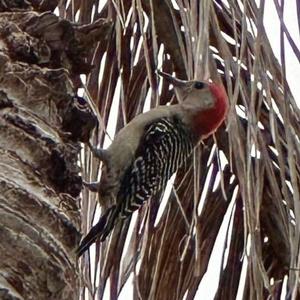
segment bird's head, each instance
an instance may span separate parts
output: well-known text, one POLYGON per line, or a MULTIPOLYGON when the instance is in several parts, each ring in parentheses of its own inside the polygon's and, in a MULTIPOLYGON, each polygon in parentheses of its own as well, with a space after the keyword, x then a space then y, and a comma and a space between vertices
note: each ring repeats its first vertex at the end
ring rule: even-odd
POLYGON ((228 107, 228 99, 223 85, 202 81, 193 80, 187 81, 178 79, 164 72, 158 71, 158 74, 164 78, 168 82, 173 85, 175 94, 179 102, 185 110, 189 111, 193 117, 193 125, 197 134, 204 138, 208 137, 212 133, 221 125, 227 115, 228 107))

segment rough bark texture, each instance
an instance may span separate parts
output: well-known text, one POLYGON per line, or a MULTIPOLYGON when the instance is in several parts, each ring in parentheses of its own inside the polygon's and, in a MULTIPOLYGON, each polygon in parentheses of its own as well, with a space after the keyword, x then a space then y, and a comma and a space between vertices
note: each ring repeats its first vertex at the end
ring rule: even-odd
POLYGON ((92 66, 85 63, 85 55, 90 44, 100 39, 106 33, 109 26, 102 20, 88 26, 76 26, 48 12, 42 13, 35 12, 28 1, 1 1, 0 8, 0 167, 0 299, 78 299, 79 291, 79 283, 76 257, 73 251, 80 239, 80 217, 78 203, 82 183, 77 162, 80 149, 80 141, 84 142, 89 138, 90 132, 97 122, 85 99, 76 96, 76 87, 80 85, 79 74, 90 70, 92 66))

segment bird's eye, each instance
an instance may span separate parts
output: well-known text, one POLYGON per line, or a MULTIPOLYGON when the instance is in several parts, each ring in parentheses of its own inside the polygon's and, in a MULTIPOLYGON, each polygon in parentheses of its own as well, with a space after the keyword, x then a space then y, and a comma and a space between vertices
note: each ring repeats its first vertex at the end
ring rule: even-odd
POLYGON ((194 88, 199 89, 203 89, 204 87, 204 83, 199 81, 198 81, 194 83, 194 88))
POLYGON ((78 102, 77 103, 81 106, 83 106, 87 105, 87 101, 82 97, 80 97, 76 95, 76 96, 73 97, 74 100, 78 102))

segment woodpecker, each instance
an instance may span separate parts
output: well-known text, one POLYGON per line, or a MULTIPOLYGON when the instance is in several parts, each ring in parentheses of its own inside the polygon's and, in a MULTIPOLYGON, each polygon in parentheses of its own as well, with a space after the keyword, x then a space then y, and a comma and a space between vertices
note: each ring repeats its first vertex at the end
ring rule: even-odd
POLYGON ((92 191, 99 192, 100 204, 110 199, 114 202, 104 213, 82 241, 77 250, 77 255, 81 256, 97 239, 104 241, 119 220, 127 218, 145 202, 164 189, 169 179, 186 160, 199 141, 205 139, 215 132, 225 119, 228 108, 228 99, 223 86, 218 84, 194 80, 190 81, 181 80, 161 71, 157 72, 168 82, 173 85, 178 104, 166 106, 160 106, 137 116, 122 129, 118 133, 108 149, 98 149, 89 144, 93 154, 103 161, 104 165, 100 182, 84 184, 92 191))

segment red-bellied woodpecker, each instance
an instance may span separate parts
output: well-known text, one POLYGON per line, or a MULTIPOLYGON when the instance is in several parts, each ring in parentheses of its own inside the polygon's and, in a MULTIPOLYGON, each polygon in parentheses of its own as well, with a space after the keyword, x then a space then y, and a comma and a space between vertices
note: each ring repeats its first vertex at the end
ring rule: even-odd
POLYGON ((82 241, 77 251, 78 256, 82 255, 98 237, 103 242, 116 223, 120 220, 128 217, 146 201, 152 196, 163 190, 172 174, 183 164, 199 141, 206 138, 214 132, 225 119, 228 108, 228 100, 223 86, 212 83, 197 81, 185 81, 177 79, 163 72, 158 73, 173 86, 179 104, 168 106, 160 106, 136 117, 119 132, 107 150, 91 148, 93 153, 105 162, 100 183, 85 184, 90 190, 99 192, 99 199, 110 197, 114 200, 114 204, 106 210, 97 223, 82 241))

